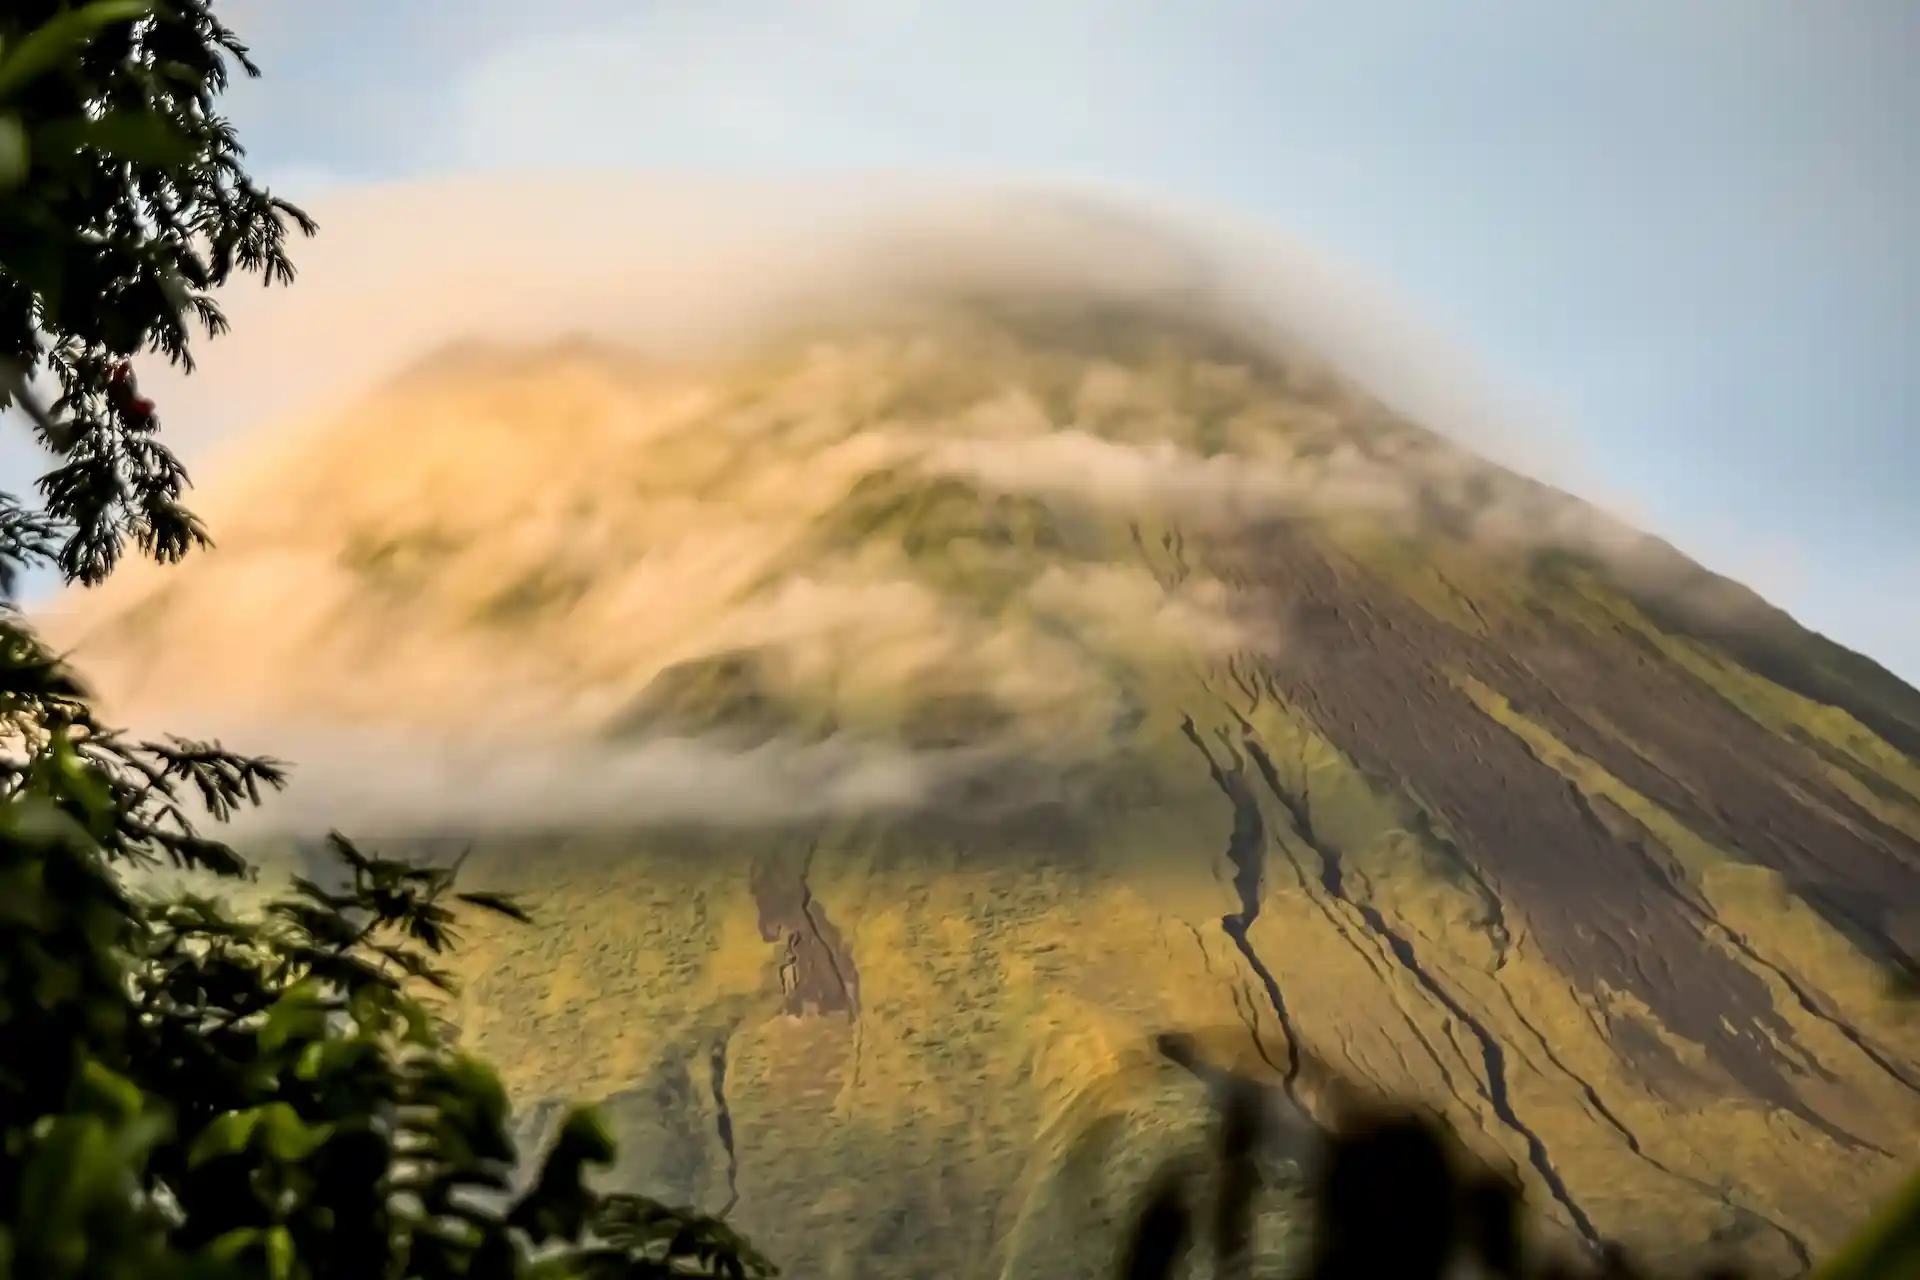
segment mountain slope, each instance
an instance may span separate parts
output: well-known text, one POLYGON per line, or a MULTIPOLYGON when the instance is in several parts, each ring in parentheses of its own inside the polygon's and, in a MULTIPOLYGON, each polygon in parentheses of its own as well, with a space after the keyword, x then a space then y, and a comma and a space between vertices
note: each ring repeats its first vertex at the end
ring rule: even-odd
MULTIPOLYGON (((1149 1165, 1206 1121, 1204 1083, 1152 1047, 1157 1032, 1192 1033, 1207 1064, 1253 1070, 1314 1111, 1328 1071, 1431 1103, 1523 1178, 1552 1231, 1672 1253, 1723 1246, 1790 1274, 1920 1154, 1920 1039, 1885 1002, 1878 965, 1920 949, 1920 695, 1722 581, 1562 495, 1481 463, 1380 406, 1316 361, 1174 307, 971 298, 781 341, 737 360, 678 368, 588 347, 455 353, 214 483, 201 504, 222 546, 177 570, 126 574, 50 622, 125 716, 267 744, 305 766, 284 818, 297 833, 329 820, 391 847, 473 841, 470 878, 530 895, 539 928, 475 928, 454 1018, 466 1040, 503 1066, 537 1138, 556 1098, 602 1098, 627 1143, 623 1179, 733 1215, 796 1274, 1090 1274, 1149 1165)), ((1279 1191, 1266 1225, 1278 1250, 1293 1220, 1279 1191)))

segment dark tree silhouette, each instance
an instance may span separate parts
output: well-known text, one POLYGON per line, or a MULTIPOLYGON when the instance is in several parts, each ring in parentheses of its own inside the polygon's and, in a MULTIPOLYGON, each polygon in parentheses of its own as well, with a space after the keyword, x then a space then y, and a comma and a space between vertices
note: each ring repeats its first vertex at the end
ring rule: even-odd
MULTIPOLYGON (((1198 1242, 1209 1244, 1210 1276, 1225 1280, 1253 1275, 1249 1237, 1271 1169, 1284 1162, 1305 1175, 1312 1218, 1308 1250, 1293 1274, 1301 1280, 1441 1280, 1468 1276, 1486 1280, 1652 1280, 1677 1274, 1643 1267, 1614 1244, 1591 1256, 1544 1256, 1526 1246, 1523 1190, 1513 1178, 1472 1158, 1439 1118, 1416 1109, 1384 1103, 1336 1077, 1315 1059, 1335 1114, 1313 1119, 1313 1150, 1304 1152, 1292 1122, 1275 1124, 1275 1110, 1301 1115, 1279 1087, 1206 1062, 1194 1035, 1171 1033, 1154 1038, 1154 1052, 1188 1071, 1208 1089, 1213 1138, 1207 1161, 1176 1155, 1148 1180, 1119 1263, 1119 1280, 1170 1280, 1191 1274, 1198 1242), (1210 1208, 1202 1204, 1206 1187, 1215 1198, 1210 1208)), ((1915 1175, 1846 1246, 1813 1273, 1820 1280, 1899 1280, 1920 1275, 1920 1174, 1915 1175)), ((1742 1280, 1743 1270, 1723 1262, 1691 1273, 1693 1280, 1742 1280)))
POLYGON ((504 1092, 490 1069, 450 1045, 425 998, 448 984, 435 959, 453 943, 460 909, 525 918, 509 899, 455 890, 451 871, 379 858, 336 836, 339 888, 306 881, 246 920, 214 898, 137 894, 128 872, 165 864, 238 882, 252 873, 238 852, 196 829, 190 804, 219 822, 285 781, 281 765, 178 739, 139 742, 96 720, 83 683, 40 643, 12 603, 24 568, 51 564, 71 583, 104 579, 128 546, 166 563, 208 540, 183 501, 188 477, 158 437, 158 407, 139 394, 130 358, 153 351, 190 368, 189 341, 224 328, 209 291, 240 276, 290 282, 286 234, 315 224, 248 178, 237 138, 215 108, 231 64, 253 73, 244 48, 202 0, 105 0, 77 9, 48 0, 10 0, 0 15, 0 403, 21 406, 54 459, 35 507, 0 494, 0 1117, 0 1279, 200 1277, 509 1278, 768 1274, 773 1268, 718 1220, 587 1186, 586 1171, 612 1161, 612 1145, 591 1112, 575 1111, 523 1186, 504 1092))

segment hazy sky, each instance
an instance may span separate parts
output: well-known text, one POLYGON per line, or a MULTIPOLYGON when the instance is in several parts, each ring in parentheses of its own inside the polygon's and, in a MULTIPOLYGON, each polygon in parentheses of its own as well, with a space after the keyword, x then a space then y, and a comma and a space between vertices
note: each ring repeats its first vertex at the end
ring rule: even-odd
POLYGON ((542 164, 749 174, 895 169, 1090 179, 1254 215, 1383 282, 1587 447, 1600 488, 1627 493, 1656 530, 1825 631, 1920 681, 1920 344, 1920 4, 1909 0, 1347 0, 1340 4, 1284 0, 545 0, 218 0, 268 73, 232 94, 231 109, 256 166, 294 199, 327 183, 542 164))

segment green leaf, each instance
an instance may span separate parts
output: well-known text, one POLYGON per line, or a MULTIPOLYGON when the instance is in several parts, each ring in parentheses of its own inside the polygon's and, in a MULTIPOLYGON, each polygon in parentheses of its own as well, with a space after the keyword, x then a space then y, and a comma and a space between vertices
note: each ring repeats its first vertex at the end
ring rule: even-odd
POLYGON ((294 1256, 294 1244, 290 1231, 284 1226, 277 1225, 267 1230, 264 1235, 263 1244, 267 1259, 267 1269, 270 1280, 287 1280, 292 1275, 294 1256))
POLYGON ((172 169, 191 164, 198 158, 201 149, 195 140, 155 112, 118 111, 93 119, 81 118, 57 121, 39 127, 33 136, 34 152, 42 156, 73 156, 84 151, 94 151, 114 161, 161 169, 172 169))
POLYGON ((322 1039, 325 1035, 327 1009, 318 984, 310 979, 295 985, 282 995, 271 1007, 258 1034, 258 1041, 263 1051, 273 1053, 294 1040, 312 1041, 322 1039))
POLYGON ((165 1115, 147 1114, 133 1119, 114 1132, 108 1174, 112 1179, 125 1181, 125 1190, 130 1193, 133 1188, 133 1178, 145 1168, 153 1150, 172 1137, 173 1127, 165 1115))
POLYGON ((268 1153, 291 1164, 301 1161, 326 1142, 331 1135, 331 1125, 308 1125, 291 1106, 284 1102, 275 1102, 261 1108, 259 1129, 268 1153))
POLYGON ((145 1099, 137 1085, 89 1060, 83 1067, 76 1088, 78 1099, 82 1104, 116 1122, 130 1123, 139 1117, 145 1109, 145 1099))
MULTIPOLYGON (((60 313, 65 292, 66 264, 62 245, 48 235, 17 235, 0 253, 0 266, 41 299, 43 309, 52 316, 60 313)), ((12 388, 17 402, 43 431, 51 435, 59 433, 63 428, 30 391, 22 396, 18 387, 12 388)), ((8 194, 9 201, 22 202, 28 197, 16 187, 15 194, 8 194)), ((0 182, 0 191, 6 191, 6 185, 0 182)))
POLYGON ((0 835, 39 850, 63 849, 71 853, 94 847, 87 834, 69 815, 41 796, 30 796, 8 801, 0 811, 0 835))
POLYGON ((80 755, 66 732, 57 731, 50 735, 49 748, 58 777, 72 799, 79 804, 86 816, 97 824, 112 817, 114 807, 113 795, 106 781, 88 761, 80 755))
POLYGON ((1920 1274, 1920 1172, 1915 1172, 1875 1217, 1830 1260, 1814 1272, 1815 1280, 1895 1280, 1920 1274))
POLYGON ((261 1229, 248 1227, 231 1230, 217 1237, 206 1246, 205 1252, 210 1259, 217 1262, 233 1262, 262 1239, 261 1229))
POLYGON ((80 9, 63 11, 29 32, 11 48, 0 53, 0 100, 10 96, 54 67, 80 53, 101 31, 112 25, 136 21, 152 13, 153 0, 98 0, 80 9))
POLYGON ((16 113, 0 114, 0 192, 17 186, 24 180, 29 168, 31 151, 27 131, 16 113))
POLYGON ((208 1160, 238 1153, 246 1148, 262 1118, 261 1112, 258 1108, 239 1111, 230 1111, 217 1116, 195 1139, 188 1153, 188 1167, 196 1167, 208 1160))

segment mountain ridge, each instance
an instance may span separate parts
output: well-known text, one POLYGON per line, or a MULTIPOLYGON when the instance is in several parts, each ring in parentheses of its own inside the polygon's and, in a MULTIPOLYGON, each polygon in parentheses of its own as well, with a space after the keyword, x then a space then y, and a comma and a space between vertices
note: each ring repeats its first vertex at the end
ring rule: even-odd
MULTIPOLYGON (((532 896, 540 929, 475 928, 450 1016, 536 1119, 550 1098, 605 1098, 628 1155, 617 1177, 734 1215, 757 1240, 805 1274, 1092 1274, 1099 1250, 1058 1243, 1123 1215, 1149 1163, 1194 1137, 1208 1113, 1192 1073, 1152 1049, 1156 1034, 1193 1035, 1198 1061, 1247 1067, 1316 1108, 1313 1064, 1431 1105, 1528 1185, 1547 1231, 1668 1253, 1736 1247, 1779 1274, 1801 1270, 1917 1153, 1893 1135, 1920 1132, 1920 1040, 1881 992, 1881 962, 1920 949, 1920 760, 1905 746, 1920 696, 1752 600, 1605 515, 1447 445, 1308 357, 1207 340, 1161 308, 1023 301, 826 328, 745 360, 677 372, 579 348, 506 360, 481 348, 395 384, 203 502, 221 548, 174 570, 116 581, 52 624, 118 715, 241 732, 299 761, 296 816, 424 852, 471 840, 470 875, 532 896), (274 735, 318 726, 340 735, 312 757, 274 735)), ((1265 1227, 1281 1252, 1297 1223, 1279 1190, 1265 1227)))

